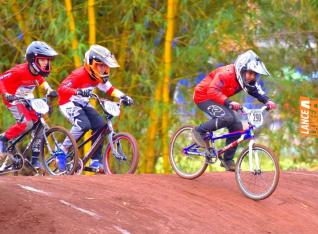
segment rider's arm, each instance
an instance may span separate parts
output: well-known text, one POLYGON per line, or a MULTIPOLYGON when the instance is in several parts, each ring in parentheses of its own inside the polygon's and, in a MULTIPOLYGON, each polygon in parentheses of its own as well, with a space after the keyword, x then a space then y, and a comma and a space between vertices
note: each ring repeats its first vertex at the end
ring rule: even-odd
POLYGON ((256 83, 254 87, 255 88, 252 88, 248 90, 248 94, 249 94, 254 97, 259 101, 264 104, 268 102, 270 99, 262 89, 258 83, 256 83))
POLYGON ((60 85, 58 89, 58 93, 61 95, 65 94, 68 95, 76 95, 77 91, 77 89, 76 88, 72 88, 74 87, 73 80, 69 79, 65 79, 60 85))
POLYGON ((118 89, 113 86, 112 85, 108 80, 106 83, 102 83, 97 86, 98 88, 99 89, 104 92, 108 95, 115 97, 120 98, 124 96, 124 93, 122 92, 118 89))
POLYGON ((48 93, 49 93, 53 91, 53 90, 50 86, 47 81, 43 81, 45 82, 41 82, 43 83, 39 85, 39 88, 45 90, 47 94, 48 93))
POLYGON ((19 72, 15 69, 10 69, 10 70, 1 75, 0 76, 0 90, 1 94, 10 93, 9 90, 11 89, 10 86, 15 85, 20 80, 20 76, 19 72))

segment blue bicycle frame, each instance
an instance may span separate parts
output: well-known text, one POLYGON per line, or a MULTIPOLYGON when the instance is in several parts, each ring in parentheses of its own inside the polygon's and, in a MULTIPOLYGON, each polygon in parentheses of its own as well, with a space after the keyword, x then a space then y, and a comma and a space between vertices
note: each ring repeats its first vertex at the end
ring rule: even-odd
MULTIPOLYGON (((211 147, 213 154, 212 156, 217 157, 218 157, 228 150, 238 145, 242 142, 244 141, 253 139, 254 137, 253 129, 256 128, 253 126, 251 124, 247 130, 239 131, 234 132, 214 137, 213 132, 209 132, 205 137, 204 140, 210 142, 212 142, 212 147, 211 147), (216 150, 214 146, 214 143, 216 140, 233 137, 234 136, 241 136, 240 138, 221 149, 217 151, 216 150)), ((205 156, 205 153, 197 151, 201 147, 194 143, 191 145, 183 149, 183 153, 188 155, 189 154, 200 155, 205 156)))

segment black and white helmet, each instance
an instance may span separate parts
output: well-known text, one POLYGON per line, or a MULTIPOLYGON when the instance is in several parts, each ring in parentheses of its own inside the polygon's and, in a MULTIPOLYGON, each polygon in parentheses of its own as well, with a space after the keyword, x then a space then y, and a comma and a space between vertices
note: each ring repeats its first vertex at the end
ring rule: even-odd
POLYGON ((265 75, 270 76, 270 74, 266 68, 264 64, 260 59, 252 50, 248 50, 248 51, 244 53, 239 55, 234 64, 236 73, 237 79, 240 85, 245 92, 248 92, 248 90, 255 87, 254 85, 248 84, 245 79, 245 72, 249 70, 261 75, 265 75))
POLYGON ((114 55, 105 47, 98 45, 92 45, 89 50, 85 53, 84 66, 87 71, 90 75, 91 79, 101 81, 99 82, 104 82, 108 79, 109 73, 109 69, 111 68, 115 68, 119 67, 119 65, 114 55), (102 74, 98 71, 97 66, 98 63, 101 63, 107 65, 107 67, 106 72, 102 74))
POLYGON ((42 69, 38 61, 38 59, 44 59, 42 58, 50 59, 50 60, 59 54, 56 51, 46 43, 41 41, 33 41, 27 48, 26 52, 25 57, 29 65, 30 66, 39 74, 45 77, 49 75, 51 67, 50 61, 48 64, 46 68, 42 69))

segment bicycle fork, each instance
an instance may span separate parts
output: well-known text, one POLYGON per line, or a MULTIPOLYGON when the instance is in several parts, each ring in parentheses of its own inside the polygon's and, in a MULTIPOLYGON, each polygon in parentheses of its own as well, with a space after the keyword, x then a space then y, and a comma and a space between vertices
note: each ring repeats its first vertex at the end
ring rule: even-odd
POLYGON ((116 159, 122 160, 126 160, 126 157, 123 155, 120 143, 118 141, 117 146, 117 150, 116 147, 114 145, 113 141, 113 137, 115 134, 113 129, 112 124, 110 120, 106 120, 108 121, 108 125, 110 132, 108 135, 108 139, 111 149, 112 152, 116 159))
POLYGON ((251 140, 249 143, 249 164, 250 172, 255 172, 256 170, 256 172, 260 171, 260 164, 259 157, 257 152, 256 150, 253 154, 253 145, 255 144, 255 140, 251 140), (255 161, 255 169, 253 166, 253 161, 255 161))

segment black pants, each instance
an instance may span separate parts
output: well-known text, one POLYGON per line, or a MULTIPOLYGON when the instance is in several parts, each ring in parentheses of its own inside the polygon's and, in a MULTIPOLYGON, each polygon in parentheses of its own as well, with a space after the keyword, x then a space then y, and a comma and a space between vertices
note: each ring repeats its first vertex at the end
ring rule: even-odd
MULTIPOLYGON (((84 106, 78 103, 74 102, 74 103, 73 107, 69 108, 63 113, 71 122, 73 126, 70 130, 70 132, 76 140, 77 140, 83 136, 88 130, 92 129, 93 131, 94 132, 103 127, 105 123, 102 116, 89 104, 84 106)), ((101 154, 103 145, 101 145, 98 149, 97 151, 92 158, 92 159, 96 159, 101 160, 102 158, 101 154)), ((69 139, 66 139, 63 143, 63 147, 64 145, 67 149, 70 144, 70 143, 69 139)), ((93 142, 97 139, 93 138, 92 141, 93 142)))
MULTIPOLYGON (((210 120, 198 126, 197 129, 200 133, 205 133, 209 131, 214 131, 226 127, 231 132, 242 130, 243 128, 241 121, 237 117, 234 112, 234 111, 225 106, 209 100, 204 102, 197 104, 199 108, 211 117, 210 120)), ((224 153, 224 160, 232 160, 235 154, 237 146, 229 150, 224 153)), ((237 136, 231 137, 226 139, 226 144, 228 145, 236 140, 241 136, 237 136)))

